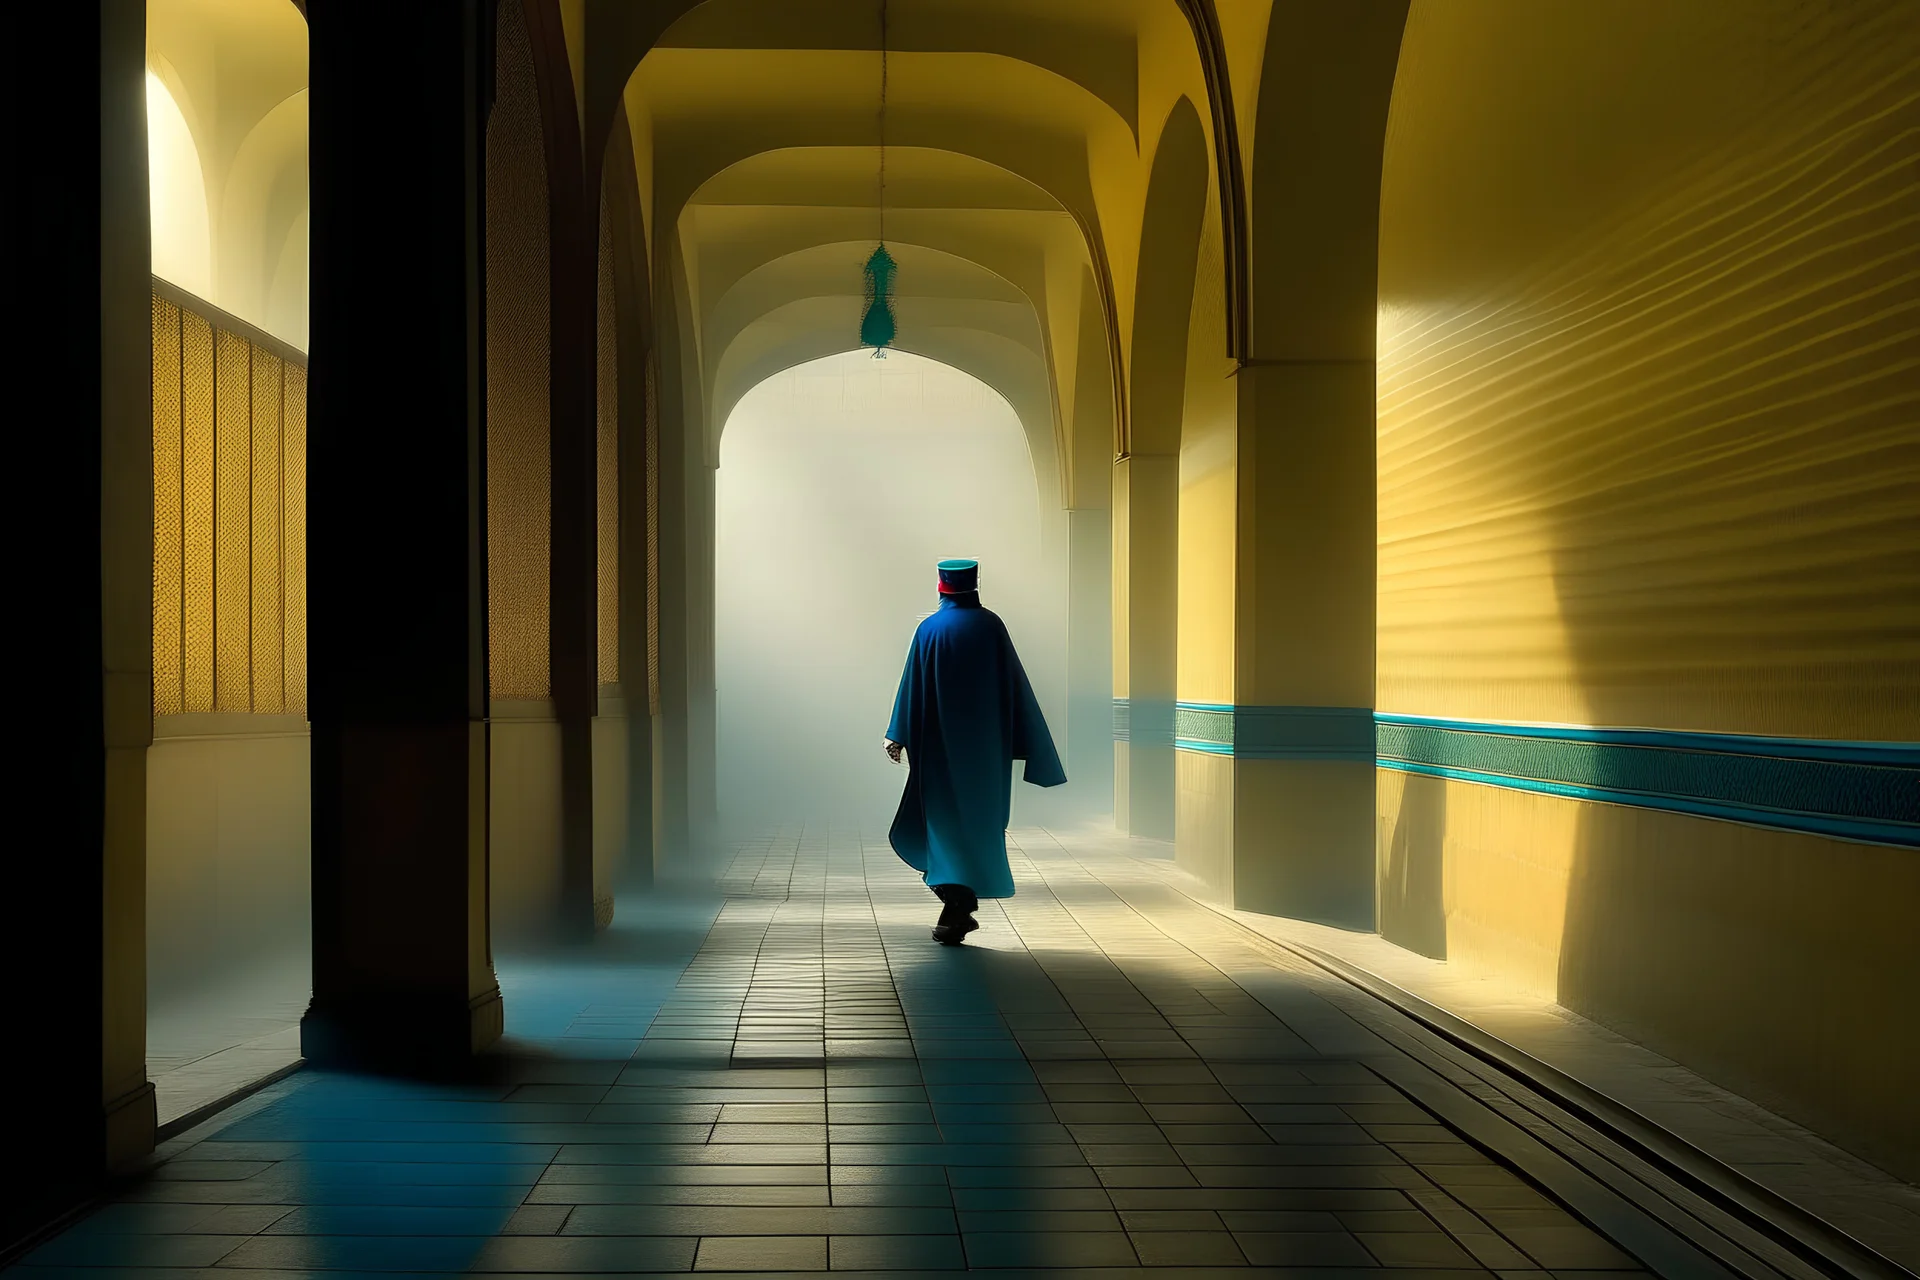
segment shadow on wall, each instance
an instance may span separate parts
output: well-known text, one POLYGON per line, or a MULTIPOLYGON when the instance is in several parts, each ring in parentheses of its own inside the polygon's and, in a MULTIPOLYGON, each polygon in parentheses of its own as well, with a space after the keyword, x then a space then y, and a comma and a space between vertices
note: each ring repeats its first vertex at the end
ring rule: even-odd
POLYGON ((1394 815, 1381 821, 1383 858, 1379 892, 1379 932, 1398 945, 1436 959, 1448 959, 1448 944, 1444 877, 1447 824, 1447 783, 1441 779, 1407 774, 1381 773, 1382 788, 1399 786, 1398 804, 1384 796, 1380 812, 1394 815))
MULTIPOLYGON (((1910 13, 1856 7, 1857 22, 1778 3, 1747 40, 1793 62, 1833 61, 1786 94, 1772 84, 1719 86, 1728 100, 1752 105, 1754 124, 1689 168, 1652 209, 1611 230, 1597 291, 1608 294, 1612 333, 1597 339, 1577 307, 1554 318, 1545 339, 1568 368, 1597 355, 1594 377, 1635 368, 1601 395, 1577 375, 1542 388, 1583 405, 1543 409, 1565 442, 1590 455, 1586 480, 1553 503, 1555 574, 1571 652, 1596 723, 1856 739, 1910 737, 1915 667, 1898 636, 1916 634, 1910 532, 1920 520, 1912 351, 1920 253, 1911 225, 1920 208, 1911 140, 1898 165, 1900 108, 1920 86, 1920 41, 1910 13)), ((1910 851, 1585 804, 1572 848, 1558 999, 1875 1158, 1905 1177, 1920 1173, 1920 1116, 1905 1069, 1920 1051, 1912 1020, 1890 1016, 1919 978, 1900 905, 1920 901, 1920 865, 1910 851)), ((1729 17, 1672 14, 1705 66, 1728 42, 1729 17)))

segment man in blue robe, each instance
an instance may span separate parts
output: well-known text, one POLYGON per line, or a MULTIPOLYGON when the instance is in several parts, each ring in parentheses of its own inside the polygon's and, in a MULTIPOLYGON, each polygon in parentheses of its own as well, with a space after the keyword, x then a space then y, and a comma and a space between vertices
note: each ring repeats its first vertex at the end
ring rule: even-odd
POLYGON ((1004 898, 1015 894, 1004 839, 1010 817, 1012 761, 1025 760, 1024 781, 1045 788, 1067 781, 1042 713, 1002 620, 980 604, 976 560, 948 560, 938 564, 940 607, 916 629, 887 734, 887 752, 897 764, 904 749, 911 771, 889 836, 893 849, 919 873, 944 904, 932 938, 955 946, 978 926, 973 916, 980 898, 1004 898))

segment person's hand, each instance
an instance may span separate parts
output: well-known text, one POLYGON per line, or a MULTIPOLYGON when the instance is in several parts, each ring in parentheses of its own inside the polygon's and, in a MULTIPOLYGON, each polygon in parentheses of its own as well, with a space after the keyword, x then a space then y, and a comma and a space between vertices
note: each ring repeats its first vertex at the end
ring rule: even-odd
POLYGON ((889 740, 885 746, 886 753, 893 763, 900 764, 904 745, 889 740))

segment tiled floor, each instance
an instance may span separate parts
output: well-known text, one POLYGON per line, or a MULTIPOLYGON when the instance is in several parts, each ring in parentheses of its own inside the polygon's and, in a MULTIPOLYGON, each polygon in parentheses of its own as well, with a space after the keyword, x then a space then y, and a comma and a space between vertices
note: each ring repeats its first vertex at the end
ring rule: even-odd
POLYGON ((166 1125, 299 1061, 298 1022, 310 994, 310 949, 303 935, 281 950, 252 956, 183 990, 150 993, 147 1033, 147 1066, 155 1091, 159 1124, 166 1125))
MULTIPOLYGON (((1245 912, 1230 912, 1231 917, 1260 935, 1324 952, 1471 1023, 1656 1124, 1730 1168, 1846 1232, 1909 1270, 1920 1271, 1920 1190, 1802 1126, 1707 1079, 1651 1049, 1503 979, 1409 952, 1378 936, 1245 912)), ((1176 888, 1195 893, 1199 888, 1167 865, 1152 868, 1176 888)), ((1118 841, 1097 837, 1072 841, 1076 850, 1114 848, 1118 841)))
POLYGON ((1710 1262, 1657 1204, 1651 1209, 1556 1155, 1411 1040, 1245 930, 1115 864, 1113 884, 1057 843, 1039 838, 1014 860, 1020 896, 982 906, 982 929, 965 948, 938 948, 926 934, 938 904, 881 842, 807 829, 743 846, 712 897, 662 896, 632 907, 592 951, 502 968, 511 1036, 480 1082, 426 1084, 305 1071, 173 1143, 151 1175, 22 1262, 20 1277, 56 1275, 750 1272, 1002 1270, 1002 1274, 1281 1274, 1309 1279, 1379 1271, 1407 1279, 1500 1276, 1808 1274, 1710 1262))

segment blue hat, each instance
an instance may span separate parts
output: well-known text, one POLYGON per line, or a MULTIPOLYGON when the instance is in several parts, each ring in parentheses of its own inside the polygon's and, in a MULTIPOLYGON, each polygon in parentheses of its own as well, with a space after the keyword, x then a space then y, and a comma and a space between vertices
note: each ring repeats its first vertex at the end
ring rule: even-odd
POLYGON ((940 594, 959 594, 977 591, 978 561, 969 559, 951 559, 938 562, 939 588, 940 594))

